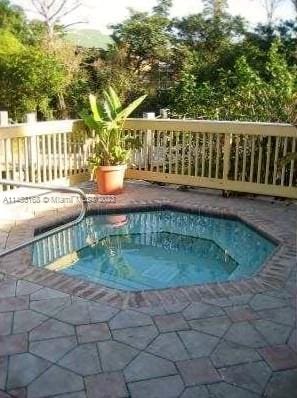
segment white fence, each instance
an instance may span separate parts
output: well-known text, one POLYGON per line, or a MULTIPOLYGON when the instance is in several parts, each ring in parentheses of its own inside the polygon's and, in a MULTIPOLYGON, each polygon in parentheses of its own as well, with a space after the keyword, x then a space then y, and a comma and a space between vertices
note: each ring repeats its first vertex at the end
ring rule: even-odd
MULTIPOLYGON (((281 161, 288 153, 296 152, 297 128, 287 124, 276 124, 208 121, 129 119, 125 126, 126 131, 139 138, 142 144, 141 148, 133 151, 130 167, 127 172, 127 178, 164 182, 226 190, 293 198, 297 198, 297 161, 293 160, 284 165, 281 161)), ((88 139, 82 121, 67 120, 63 121, 41 122, 4 126, 0 127, 0 177, 29 182, 65 182, 73 184, 89 177, 88 159, 94 148, 94 143, 88 139)))

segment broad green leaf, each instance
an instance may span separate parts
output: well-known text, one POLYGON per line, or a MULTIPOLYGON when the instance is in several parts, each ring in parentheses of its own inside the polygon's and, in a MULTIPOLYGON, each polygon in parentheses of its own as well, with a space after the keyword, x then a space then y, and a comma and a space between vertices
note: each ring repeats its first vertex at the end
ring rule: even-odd
POLYGON ((139 98, 134 101, 124 109, 120 112, 119 112, 117 116, 117 120, 123 120, 123 121, 130 116, 133 111, 142 103, 147 96, 148 95, 145 95, 139 98))
POLYGON ((109 120, 112 121, 113 119, 113 110, 109 103, 109 101, 105 100, 103 104, 103 107, 106 115, 109 120))
POLYGON ((108 104, 113 117, 114 118, 121 109, 121 104, 117 95, 111 87, 109 87, 108 91, 104 90, 103 93, 105 99, 108 104))
POLYGON ((97 103, 97 97, 92 94, 90 94, 89 97, 89 99, 91 110, 93 114, 94 119, 97 121, 102 121, 102 119, 99 113, 97 103))
POLYGON ((91 131, 92 130, 97 130, 101 127, 99 123, 91 116, 87 114, 81 113, 81 116, 85 123, 91 131))
POLYGON ((95 133, 96 137, 96 142, 93 156, 91 157, 90 162, 95 165, 110 165, 123 164, 127 162, 130 156, 130 149, 126 148, 128 144, 130 148, 136 147, 139 143, 131 139, 130 142, 122 136, 122 130, 123 124, 128 116, 142 103, 146 96, 143 96, 134 101, 124 109, 122 109, 120 99, 112 87, 109 87, 108 91, 104 91, 103 94, 104 100, 102 104, 98 103, 96 98, 94 95, 90 95, 90 104, 92 115, 84 113, 81 115, 85 123, 91 131, 95 133))
POLYGON ((112 87, 109 87, 109 95, 114 105, 114 109, 118 112, 122 107, 121 102, 118 96, 112 87))

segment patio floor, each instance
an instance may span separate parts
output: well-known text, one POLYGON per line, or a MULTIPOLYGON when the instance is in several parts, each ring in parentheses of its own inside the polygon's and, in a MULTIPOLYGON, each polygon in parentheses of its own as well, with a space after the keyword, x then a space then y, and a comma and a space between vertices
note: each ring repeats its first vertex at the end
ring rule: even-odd
MULTIPOLYGON (((170 201, 200 208, 225 212, 231 211, 250 220, 278 238, 289 252, 279 256, 274 266, 277 282, 279 269, 284 273, 278 285, 271 277, 271 284, 259 282, 256 288, 243 284, 220 290, 200 289, 188 291, 169 292, 165 295, 140 296, 125 297, 100 293, 82 283, 74 288, 53 278, 32 272, 30 267, 24 266, 22 257, 16 257, 15 263, 4 258, 0 263, 0 363, 0 397, 122 398, 126 397, 137 398, 295 398, 297 389, 297 350, 296 317, 297 286, 296 275, 296 243, 297 203, 266 198, 239 197, 223 198, 220 193, 203 190, 178 191, 173 187, 163 187, 142 183, 129 183, 125 193, 117 198, 115 203, 100 205, 108 207, 135 206, 170 201)), ((74 213, 77 208, 77 203, 59 204, 55 203, 7 204, 1 198, 0 211, 0 229, 1 249, 28 237, 35 227, 74 213)), ((87 184, 83 188, 91 194, 94 186, 87 184)))

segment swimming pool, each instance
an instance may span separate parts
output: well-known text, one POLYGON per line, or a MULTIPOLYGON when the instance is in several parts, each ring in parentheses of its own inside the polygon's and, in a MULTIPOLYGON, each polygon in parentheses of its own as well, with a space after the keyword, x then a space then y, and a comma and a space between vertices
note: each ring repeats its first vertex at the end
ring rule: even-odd
POLYGON ((99 283, 106 286, 127 291, 139 291, 177 287, 214 282, 233 281, 254 275, 273 252, 276 244, 238 219, 223 218, 209 215, 188 213, 171 209, 119 213, 88 216, 81 224, 35 243, 33 250, 33 265, 85 280, 99 283))

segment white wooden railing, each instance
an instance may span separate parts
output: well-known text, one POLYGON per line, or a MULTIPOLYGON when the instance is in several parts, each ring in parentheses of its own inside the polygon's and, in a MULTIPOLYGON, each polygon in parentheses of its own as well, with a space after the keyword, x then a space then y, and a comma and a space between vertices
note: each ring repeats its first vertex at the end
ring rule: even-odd
POLYGON ((0 178, 16 180, 35 183, 44 183, 53 181, 56 183, 78 183, 84 176, 88 176, 88 159, 92 150, 92 143, 86 139, 86 132, 81 127, 80 121, 66 120, 62 121, 41 122, 13 125, 0 127, 0 178))
MULTIPOLYGON (((284 166, 280 160, 289 153, 296 152, 297 129, 293 126, 286 124, 177 120, 128 119, 125 128, 128 133, 138 137, 142 145, 139 149, 133 150, 131 162, 127 172, 127 178, 187 185, 284 197, 297 198, 297 161, 292 160, 284 166)), ((65 121, 40 122, 0 127, 0 177, 10 179, 36 183, 54 182, 75 184, 84 179, 89 178, 88 159, 93 150, 94 144, 87 136, 81 121, 67 120, 65 121)))
POLYGON ((179 120, 153 120, 131 119, 126 124, 127 130, 139 138, 142 143, 142 148, 134 152, 133 157, 134 165, 127 171, 127 177, 132 178, 219 189, 285 197, 297 198, 297 161, 292 160, 287 164, 282 164, 281 160, 289 153, 296 152, 297 128, 288 124, 279 124, 232 122, 179 120))

